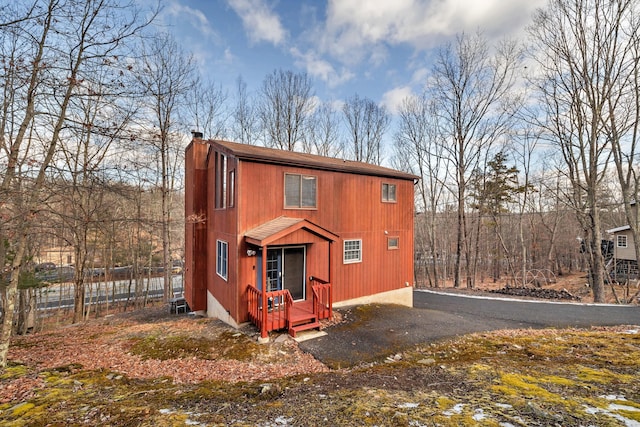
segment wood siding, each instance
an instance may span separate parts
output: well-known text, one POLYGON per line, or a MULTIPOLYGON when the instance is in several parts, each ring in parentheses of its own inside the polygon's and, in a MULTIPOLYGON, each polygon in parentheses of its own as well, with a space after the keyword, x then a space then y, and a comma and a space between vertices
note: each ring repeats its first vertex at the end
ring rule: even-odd
POLYGON ((208 262, 206 255, 207 241, 207 171, 206 159, 209 145, 193 141, 187 148, 185 154, 185 256, 184 279, 184 295, 191 309, 197 311, 206 309, 206 297, 208 262))
POLYGON ((292 245, 304 245, 306 250, 306 296, 311 295, 309 276, 313 276, 331 282, 334 302, 338 302, 402 288, 413 285, 413 240, 414 184, 412 179, 383 177, 371 175, 269 163, 254 160, 238 159, 229 151, 212 143, 208 152, 205 184, 206 190, 192 188, 189 183, 193 176, 194 156, 187 151, 187 216, 202 197, 206 200, 206 249, 197 246, 195 235, 201 236, 187 226, 186 255, 187 262, 195 262, 202 255, 207 267, 196 274, 186 272, 185 279, 189 295, 186 299, 200 307, 200 288, 194 286, 203 276, 207 289, 238 323, 248 321, 246 293, 248 285, 260 288, 257 282, 258 256, 248 256, 246 251, 258 249, 246 243, 245 233, 279 217, 302 218, 331 233, 330 237, 319 236, 304 228, 296 230, 270 243, 268 247, 284 247, 292 245), (312 175, 317 178, 317 208, 289 209, 284 206, 284 174, 312 175), (216 208, 216 150, 227 155, 227 177, 234 176, 235 201, 225 208, 216 208), (362 239, 362 262, 343 264, 343 243, 345 239, 362 239), (228 242, 228 276, 226 281, 216 273, 217 240, 228 242), (382 183, 396 185, 396 202, 382 202, 382 183), (389 237, 398 238, 398 247, 392 250, 387 247, 389 237))
POLYGON ((618 232, 614 236, 614 255, 616 259, 629 260, 636 260, 633 235, 630 229, 618 232), (627 247, 618 247, 618 236, 625 235, 627 239, 627 247))
MULTIPOLYGON (((412 180, 379 177, 250 162, 242 162, 238 176, 239 235, 279 216, 304 218, 340 236, 340 241, 331 243, 332 279, 317 273, 320 278, 333 281, 335 302, 402 288, 413 283, 413 206, 414 186, 412 180), (288 209, 284 207, 284 177, 285 173, 317 176, 317 209, 288 209), (343 239, 362 239, 362 263, 343 264, 343 239), (396 203, 382 202, 382 183, 396 184, 396 203), (389 236, 398 237, 399 249, 387 249, 387 240, 389 236)), ((292 237, 286 243, 301 242, 292 237)))

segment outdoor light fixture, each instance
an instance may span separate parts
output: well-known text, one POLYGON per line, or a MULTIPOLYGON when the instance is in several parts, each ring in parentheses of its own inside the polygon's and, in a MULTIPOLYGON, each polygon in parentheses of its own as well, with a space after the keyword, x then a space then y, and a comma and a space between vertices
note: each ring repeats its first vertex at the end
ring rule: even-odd
POLYGON ((247 253, 247 256, 251 257, 256 255, 256 251, 251 249, 248 249, 246 253, 247 253))

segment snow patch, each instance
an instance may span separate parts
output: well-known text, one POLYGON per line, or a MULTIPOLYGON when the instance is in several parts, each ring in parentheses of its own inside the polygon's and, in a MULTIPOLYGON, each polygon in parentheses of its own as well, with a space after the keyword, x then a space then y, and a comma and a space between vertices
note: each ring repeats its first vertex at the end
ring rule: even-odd
MULTIPOLYGON (((627 427, 640 427, 640 422, 627 418, 621 415, 610 411, 618 409, 628 410, 631 408, 635 411, 640 411, 636 408, 629 407, 625 405, 610 404, 607 410, 606 409, 591 407, 584 405, 586 413, 593 415, 600 413, 613 418, 623 423, 627 427)), ((613 399, 607 399, 610 400, 615 400, 613 399)))
POLYGON ((447 416, 451 416, 455 414, 460 414, 462 411, 465 405, 461 403, 457 403, 459 404, 454 405, 451 409, 443 412, 444 415, 447 416))
POLYGON ((398 408, 415 408, 419 406, 419 403, 412 403, 406 402, 408 403, 405 403, 398 405, 398 408))
POLYGON ((482 409, 476 409, 472 418, 476 421, 481 421, 485 419, 486 417, 482 409))

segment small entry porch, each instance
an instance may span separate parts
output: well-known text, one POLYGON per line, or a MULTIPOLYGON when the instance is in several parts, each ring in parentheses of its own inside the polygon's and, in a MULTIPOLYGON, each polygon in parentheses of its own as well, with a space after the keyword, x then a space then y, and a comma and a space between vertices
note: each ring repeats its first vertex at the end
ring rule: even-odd
POLYGON ((312 297, 305 300, 294 301, 288 289, 268 292, 263 292, 250 284, 247 291, 248 297, 248 311, 251 322, 255 324, 261 332, 261 337, 265 339, 270 331, 286 329, 291 336, 295 337, 298 332, 320 327, 320 320, 332 318, 332 307, 331 284, 324 280, 314 277, 310 277, 311 282, 312 297))
POLYGON ((320 327, 318 321, 332 317, 331 252, 331 243, 337 240, 338 236, 319 226, 301 218, 279 217, 247 232, 245 238, 248 253, 255 257, 255 282, 249 282, 246 289, 248 317, 260 330, 262 338, 267 338, 269 331, 286 329, 294 338, 299 331, 320 327), (320 279, 319 275, 326 276, 320 279))

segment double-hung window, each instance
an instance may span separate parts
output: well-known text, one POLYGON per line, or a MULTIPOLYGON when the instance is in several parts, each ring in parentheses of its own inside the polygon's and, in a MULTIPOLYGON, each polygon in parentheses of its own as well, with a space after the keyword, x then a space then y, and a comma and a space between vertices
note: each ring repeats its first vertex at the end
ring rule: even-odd
POLYGON ((217 274, 225 280, 227 280, 228 276, 228 243, 224 241, 217 240, 217 244, 216 269, 217 274))
POLYGON ((308 175, 294 174, 287 174, 285 176, 285 208, 304 208, 311 209, 317 207, 317 177, 308 175))
POLYGON ((382 201, 385 202, 396 202, 396 186, 395 184, 383 183, 382 186, 382 201))
POLYGON ((362 239, 352 239, 350 240, 344 240, 344 244, 343 259, 344 264, 357 263, 362 261, 362 239))

